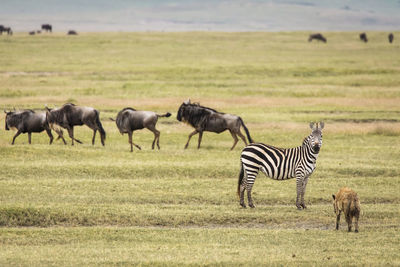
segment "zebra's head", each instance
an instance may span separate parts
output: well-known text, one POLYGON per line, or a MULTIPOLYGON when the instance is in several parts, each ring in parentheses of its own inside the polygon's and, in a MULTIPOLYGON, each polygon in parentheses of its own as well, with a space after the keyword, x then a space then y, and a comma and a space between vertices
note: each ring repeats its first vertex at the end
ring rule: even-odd
POLYGON ((312 132, 310 136, 310 141, 311 147, 314 153, 317 154, 318 154, 322 145, 322 130, 324 127, 324 122, 317 123, 311 122, 310 125, 311 130, 312 128, 312 132))

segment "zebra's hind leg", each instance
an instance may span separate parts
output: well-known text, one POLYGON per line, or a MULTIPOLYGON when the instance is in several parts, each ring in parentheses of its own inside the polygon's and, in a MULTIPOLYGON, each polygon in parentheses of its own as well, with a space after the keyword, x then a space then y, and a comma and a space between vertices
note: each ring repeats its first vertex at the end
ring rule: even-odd
POLYGON ((248 204, 250 208, 255 208, 255 207, 252 200, 251 193, 253 184, 252 183, 248 183, 246 187, 247 190, 248 204))
POLYGON ((240 187, 240 204, 243 208, 247 208, 246 207, 244 200, 244 193, 246 188, 244 184, 241 184, 240 187))

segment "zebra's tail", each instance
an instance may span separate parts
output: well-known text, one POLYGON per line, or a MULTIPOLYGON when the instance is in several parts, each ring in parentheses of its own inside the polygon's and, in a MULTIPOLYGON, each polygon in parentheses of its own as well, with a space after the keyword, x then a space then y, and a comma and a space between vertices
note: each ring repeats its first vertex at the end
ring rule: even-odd
POLYGON ((244 175, 244 171, 243 164, 241 164, 241 168, 238 181, 237 194, 240 199, 240 187, 242 183, 244 175))
POLYGON ((248 129, 245 125, 242 119, 241 118, 240 116, 239 119, 241 123, 241 124, 243 127, 246 133, 249 143, 254 143, 253 139, 251 137, 248 129))

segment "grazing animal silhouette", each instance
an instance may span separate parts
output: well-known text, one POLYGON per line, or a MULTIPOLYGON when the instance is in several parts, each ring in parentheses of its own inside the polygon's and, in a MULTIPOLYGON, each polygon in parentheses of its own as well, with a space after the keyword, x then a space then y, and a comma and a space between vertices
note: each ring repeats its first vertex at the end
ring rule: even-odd
POLYGON ((253 141, 248 130, 243 121, 239 116, 228 114, 222 113, 210 108, 202 106, 196 103, 191 104, 189 99, 181 104, 177 114, 177 120, 189 123, 195 130, 189 134, 188 140, 185 146, 185 150, 188 147, 191 137, 199 132, 198 147, 199 150, 202 138, 202 136, 204 131, 208 131, 218 133, 224 132, 225 130, 229 130, 234 140, 233 147, 232 145, 231 150, 235 147, 238 141, 237 134, 241 138, 246 145, 247 145, 246 139, 240 131, 240 127, 243 126, 248 138, 249 143, 252 143, 253 141))
POLYGON ((357 193, 347 187, 343 187, 338 191, 336 195, 332 195, 333 199, 333 203, 334 211, 336 215, 336 230, 340 230, 339 229, 341 211, 345 214, 347 225, 348 223, 348 232, 351 232, 352 226, 353 216, 355 219, 355 232, 358 232, 358 224, 361 208, 359 199, 357 193))
MULTIPOLYGON (((37 113, 32 110, 12 111, 8 112, 5 110, 3 111, 6 113, 5 124, 5 129, 10 131, 10 128, 16 128, 17 132, 14 136, 12 142, 12 146, 14 143, 16 138, 22 133, 28 133, 28 140, 31 145, 31 135, 34 131, 39 133, 45 130, 48 135, 50 139, 50 145, 53 141, 53 136, 50 128, 48 123, 46 119, 46 113, 43 112, 37 113)), ((57 141, 61 137, 65 145, 66 143, 62 131, 57 130, 56 132, 58 135, 57 141)))
POLYGON ((365 32, 363 34, 362 32, 359 36, 360 40, 366 42, 364 43, 368 42, 367 36, 365 32))
POLYGON ((61 108, 51 109, 47 108, 46 116, 47 120, 51 127, 55 124, 60 126, 68 130, 68 133, 72 141, 72 145, 74 145, 74 140, 79 143, 83 143, 79 140, 74 138, 73 127, 85 124, 94 131, 92 141, 93 146, 95 142, 95 138, 97 130, 99 130, 101 137, 101 142, 103 146, 105 145, 106 133, 100 121, 99 115, 99 111, 91 107, 81 107, 70 103, 66 103, 61 108))
POLYGON ((391 33, 388 35, 388 39, 390 43, 392 43, 394 39, 394 37, 393 33, 391 33))
POLYGON ((163 117, 170 117, 171 113, 167 112, 166 114, 160 115, 152 111, 139 111, 129 107, 128 107, 121 110, 118 114, 116 119, 110 118, 111 120, 116 121, 116 124, 121 134, 127 133, 129 137, 129 142, 131 146, 131 153, 133 150, 133 145, 140 150, 141 148, 140 146, 132 142, 132 137, 133 131, 142 129, 146 128, 154 133, 154 139, 152 145, 153 150, 156 143, 159 150, 160 149, 159 140, 160 136, 160 132, 156 129, 156 125, 158 118, 163 117))
POLYGON ((74 30, 69 30, 67 34, 68 35, 78 35, 78 33, 74 30))
POLYGON ((310 42, 315 39, 316 40, 321 41, 325 43, 327 42, 327 39, 320 33, 316 33, 314 34, 310 34, 308 41, 310 42))
POLYGON ((41 29, 47 32, 52 32, 52 25, 48 24, 42 24, 41 27, 41 29))

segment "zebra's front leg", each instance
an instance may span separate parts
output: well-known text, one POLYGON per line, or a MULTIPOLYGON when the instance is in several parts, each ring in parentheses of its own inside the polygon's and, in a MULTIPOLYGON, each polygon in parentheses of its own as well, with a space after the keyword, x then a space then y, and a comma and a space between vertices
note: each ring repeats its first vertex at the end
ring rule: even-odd
POLYGON ((300 204, 303 209, 306 209, 307 208, 305 204, 304 199, 306 188, 308 181, 309 176, 308 176, 304 178, 302 190, 301 195, 301 200, 300 204))
POLYGON ((304 177, 300 175, 297 175, 296 178, 296 187, 297 195, 296 202, 296 206, 298 210, 302 210, 303 208, 302 204, 304 204, 301 202, 301 198, 303 187, 303 183, 304 177))

